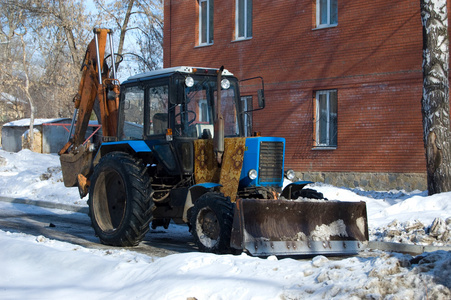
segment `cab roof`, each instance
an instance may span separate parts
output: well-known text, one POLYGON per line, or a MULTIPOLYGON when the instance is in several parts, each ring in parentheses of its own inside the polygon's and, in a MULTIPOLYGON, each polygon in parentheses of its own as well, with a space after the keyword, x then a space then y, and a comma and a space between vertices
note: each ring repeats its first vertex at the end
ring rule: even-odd
MULTIPOLYGON (((219 69, 201 67, 179 66, 177 67, 173 67, 150 71, 134 75, 128 78, 126 81, 139 81, 144 79, 148 79, 156 77, 162 77, 169 76, 175 73, 196 74, 215 74, 219 69)), ((233 76, 233 74, 227 70, 225 68, 222 73, 223 76, 233 76)))

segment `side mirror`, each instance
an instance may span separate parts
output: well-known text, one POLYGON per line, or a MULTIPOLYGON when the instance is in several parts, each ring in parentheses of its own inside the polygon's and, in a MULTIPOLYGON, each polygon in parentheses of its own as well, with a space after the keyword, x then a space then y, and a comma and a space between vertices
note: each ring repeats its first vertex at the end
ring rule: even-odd
POLYGON ((266 108, 265 107, 265 100, 264 91, 263 89, 259 89, 257 92, 258 96, 258 104, 260 109, 266 108))
POLYGON ((240 80, 240 82, 258 79, 262 80, 261 81, 261 89, 257 90, 258 102, 258 104, 259 108, 248 111, 246 113, 248 112, 260 110, 265 108, 265 103, 264 88, 264 84, 263 77, 259 76, 250 78, 240 80))

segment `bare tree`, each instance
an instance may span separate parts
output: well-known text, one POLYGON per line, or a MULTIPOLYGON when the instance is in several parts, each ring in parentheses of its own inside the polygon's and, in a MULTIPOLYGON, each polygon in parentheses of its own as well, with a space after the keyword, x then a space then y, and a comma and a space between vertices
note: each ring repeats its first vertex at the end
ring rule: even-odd
POLYGON ((130 73, 161 67, 162 47, 163 1, 159 0, 146 1, 138 0, 95 0, 100 13, 94 17, 87 11, 83 0, 0 0, 0 92, 10 95, 16 99, 28 99, 27 92, 34 102, 34 109, 38 117, 67 117, 71 115, 73 94, 77 91, 80 75, 80 68, 87 45, 92 37, 92 29, 97 26, 105 26, 114 29, 118 34, 117 52, 131 54, 126 56, 127 63, 123 65, 130 69, 130 73), (27 78, 18 75, 17 65, 23 66, 23 48, 28 52, 26 62, 30 71, 27 78), (26 28, 28 32, 21 38, 14 34, 17 28, 26 28), (29 55, 32 48, 36 55, 29 55))
MULTIPOLYGON (((145 18, 141 19, 143 21, 138 24, 139 32, 135 36, 139 46, 141 59, 145 63, 147 70, 151 70, 161 68, 163 63, 163 51, 162 47, 163 39, 163 3, 160 1, 147 1, 139 0, 137 4, 142 11, 145 18)), ((146 68, 141 67, 138 71, 146 71, 146 68)))
POLYGON ((0 76, 10 78, 9 82, 2 80, 0 84, 1 89, 18 97, 27 98, 23 88, 27 85, 28 94, 34 99, 36 113, 41 117, 69 117, 73 106, 72 101, 78 87, 80 68, 86 47, 92 36, 93 23, 81 0, 0 0, 0 16, 1 22, 0 41, 5 41, 5 45, 0 44, 1 53, 0 60, 0 76), (33 72, 29 74, 28 82, 22 75, 21 81, 13 81, 14 69, 10 67, 23 61, 19 54, 23 48, 29 51, 32 47, 38 53, 32 57, 27 57, 26 61, 29 67, 33 67, 33 72), (15 27, 27 28, 27 34, 22 37, 22 42, 13 39, 15 27), (17 96, 19 87, 22 92, 17 96), (22 16, 18 21, 18 13, 22 16))
MULTIPOLYGON (((30 81, 30 63, 34 50, 32 47, 27 47, 25 39, 27 32, 27 27, 23 25, 26 17, 21 10, 18 14, 8 15, 2 15, 2 21, 1 36, 7 46, 3 50, 0 68, 2 76, 2 90, 4 89, 11 93, 19 93, 27 99, 30 109, 30 124, 29 133, 27 136, 27 144, 29 147, 33 144, 34 132, 35 102, 30 93, 30 87, 32 84, 30 81), (14 37, 19 40, 20 47, 18 47, 14 37), (2 25, 7 23, 7 27, 2 25), (4 65, 5 62, 10 65, 4 65), (21 56, 16 56, 17 53, 21 56)), ((6 11, 10 11, 10 7, 4 7, 6 11)))
POLYGON ((24 39, 25 32, 23 24, 25 17, 22 11, 16 11, 2 1, 0 5, 0 92, 7 98, 13 98, 16 105, 9 106, 7 105, 3 108, 6 116, 3 120, 5 122, 10 121, 10 118, 21 114, 26 110, 25 105, 27 104, 23 100, 25 97, 25 84, 29 88, 28 74, 24 74, 26 68, 24 68, 24 62, 28 61, 27 52, 23 52, 25 40, 24 39))
POLYGON ((78 65, 82 60, 84 55, 85 47, 76 47, 81 42, 87 43, 86 38, 86 26, 90 27, 87 13, 83 5, 83 1, 71 0, 3 0, 10 6, 18 10, 24 11, 29 19, 29 25, 35 33, 41 34, 43 39, 53 40, 53 35, 63 33, 65 38, 65 44, 70 54, 73 63, 78 65))
POLYGON ((34 139, 34 124, 35 112, 36 112, 34 100, 30 93, 30 81, 29 74, 30 70, 28 61, 27 56, 27 48, 24 39, 27 30, 26 26, 23 33, 15 33, 20 37, 22 48, 22 70, 21 74, 24 82, 21 86, 21 90, 22 89, 27 99, 30 106, 30 118, 29 133, 27 137, 27 146, 31 149, 34 139))
POLYGON ((129 0, 125 1, 117 0, 108 1, 102 0, 95 0, 97 7, 108 17, 103 20, 103 26, 113 26, 113 29, 120 32, 117 52, 127 58, 128 65, 126 67, 130 69, 133 62, 137 65, 137 70, 141 71, 157 69, 162 66, 163 1, 159 0, 145 1, 139 0, 129 0), (126 37, 134 41, 133 45, 126 45, 126 37))
POLYGON ((447 1, 443 0, 420 0, 423 29, 423 88, 422 107, 424 138, 424 143, 426 152, 427 170, 428 191, 430 195, 447 191, 451 191, 451 153, 449 99, 449 49, 448 24, 447 1))

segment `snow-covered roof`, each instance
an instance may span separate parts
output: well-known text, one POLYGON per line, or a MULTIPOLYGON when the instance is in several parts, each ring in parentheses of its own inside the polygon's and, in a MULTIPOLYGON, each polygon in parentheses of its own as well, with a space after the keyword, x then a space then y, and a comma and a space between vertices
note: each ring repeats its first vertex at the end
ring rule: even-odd
MULTIPOLYGON (((20 120, 12 121, 3 125, 5 127, 18 127, 29 126, 30 124, 30 120, 29 118, 25 118, 20 120)), ((51 119, 35 119, 34 121, 34 125, 41 125, 45 123, 54 123, 65 120, 69 120, 66 118, 55 118, 51 119)))

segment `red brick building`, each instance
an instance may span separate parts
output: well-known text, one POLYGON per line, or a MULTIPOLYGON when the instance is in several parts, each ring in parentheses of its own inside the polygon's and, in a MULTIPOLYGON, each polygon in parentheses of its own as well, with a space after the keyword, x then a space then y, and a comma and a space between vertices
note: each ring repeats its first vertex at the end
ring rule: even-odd
MULTIPOLYGON (((353 187, 358 186, 371 189, 399 188, 412 189, 426 189, 426 170, 422 131, 421 101, 422 91, 422 32, 419 1, 349 0, 271 1, 265 0, 164 0, 164 67, 187 65, 217 67, 223 65, 239 78, 263 76, 265 84, 266 108, 253 114, 253 130, 269 136, 280 136, 286 138, 287 146, 285 166, 294 169, 301 178, 353 187)), ((247 93, 256 89, 245 85, 241 96, 257 96, 247 93)))

